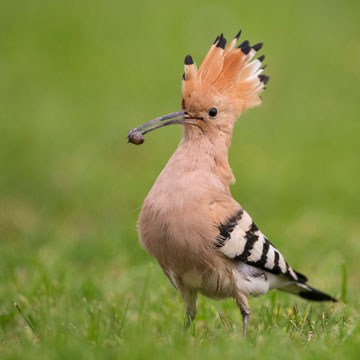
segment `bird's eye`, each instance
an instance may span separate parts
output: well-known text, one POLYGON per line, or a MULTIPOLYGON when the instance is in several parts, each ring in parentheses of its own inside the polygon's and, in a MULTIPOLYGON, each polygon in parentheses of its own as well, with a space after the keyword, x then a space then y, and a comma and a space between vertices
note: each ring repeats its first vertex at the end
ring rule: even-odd
POLYGON ((215 108, 211 108, 208 113, 210 117, 216 117, 217 113, 218 115, 218 110, 215 108))

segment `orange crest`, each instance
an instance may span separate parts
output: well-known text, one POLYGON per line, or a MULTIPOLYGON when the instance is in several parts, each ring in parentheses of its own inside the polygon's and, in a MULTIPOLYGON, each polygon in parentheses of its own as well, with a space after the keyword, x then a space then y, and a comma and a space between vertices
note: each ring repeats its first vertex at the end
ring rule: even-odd
POLYGON ((226 41, 222 34, 218 36, 205 57, 199 69, 198 70, 190 55, 185 57, 185 72, 183 76, 183 86, 182 93, 184 102, 194 94, 199 98, 207 98, 210 93, 212 97, 218 98, 232 106, 235 112, 239 114, 247 109, 260 104, 261 100, 259 94, 264 90, 264 86, 270 78, 265 75, 260 75, 263 71, 265 67, 261 67, 264 56, 259 57, 258 59, 252 60, 257 52, 262 46, 262 42, 251 47, 248 41, 245 41, 236 48, 236 44, 239 38, 241 30, 225 49, 226 41))

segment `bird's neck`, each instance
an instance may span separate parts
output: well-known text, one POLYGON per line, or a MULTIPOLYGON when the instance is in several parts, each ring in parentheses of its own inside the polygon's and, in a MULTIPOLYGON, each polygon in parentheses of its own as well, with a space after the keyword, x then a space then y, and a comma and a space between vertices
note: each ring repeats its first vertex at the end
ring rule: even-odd
MULTIPOLYGON (((187 125, 184 129, 183 137, 181 142, 173 157, 176 162, 180 172, 187 173, 194 172, 203 172, 217 177, 226 188, 235 181, 233 174, 228 161, 228 152, 231 140, 231 134, 219 133, 213 136, 210 134, 204 134, 202 130, 193 126, 189 127, 187 125)), ((199 181, 204 181, 204 179, 199 179, 199 181)))

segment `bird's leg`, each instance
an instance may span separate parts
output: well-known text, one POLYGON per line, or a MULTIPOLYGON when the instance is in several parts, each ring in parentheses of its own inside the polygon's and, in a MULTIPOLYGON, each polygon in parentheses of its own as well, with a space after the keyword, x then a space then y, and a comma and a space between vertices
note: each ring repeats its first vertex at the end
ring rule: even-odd
POLYGON ((250 316, 250 308, 248 302, 247 296, 246 296, 243 294, 237 294, 236 297, 236 302, 241 312, 243 320, 243 336, 246 337, 247 324, 248 324, 250 316))
POLYGON ((191 323, 195 318, 197 310, 196 309, 196 302, 197 292, 193 290, 186 289, 186 290, 182 292, 182 296, 184 303, 187 319, 185 326, 186 331, 189 327, 191 323))
POLYGON ((190 289, 184 286, 181 280, 177 279, 176 283, 181 293, 185 308, 187 320, 185 325, 185 329, 186 331, 189 327, 191 323, 195 318, 197 310, 196 309, 196 305, 197 291, 192 289, 190 289))
POLYGON ((251 314, 245 311, 241 311, 241 312, 243 319, 243 335, 246 339, 246 333, 247 325, 249 321, 250 315, 251 314))
POLYGON ((187 320, 184 326, 184 330, 186 331, 190 326, 192 321, 194 320, 195 316, 194 316, 190 313, 187 311, 186 312, 187 320))

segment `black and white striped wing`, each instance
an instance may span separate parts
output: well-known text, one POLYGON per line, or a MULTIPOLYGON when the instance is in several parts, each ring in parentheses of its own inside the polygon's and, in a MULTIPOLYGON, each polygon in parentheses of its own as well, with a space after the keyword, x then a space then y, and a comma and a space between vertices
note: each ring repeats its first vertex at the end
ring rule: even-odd
POLYGON ((253 222, 251 218, 245 210, 242 209, 234 216, 226 221, 228 222, 219 225, 219 234, 216 240, 219 251, 229 258, 243 262, 277 275, 282 274, 286 276, 291 280, 305 283, 307 279, 304 275, 300 274, 295 271, 288 265, 283 256, 262 233, 253 222))

